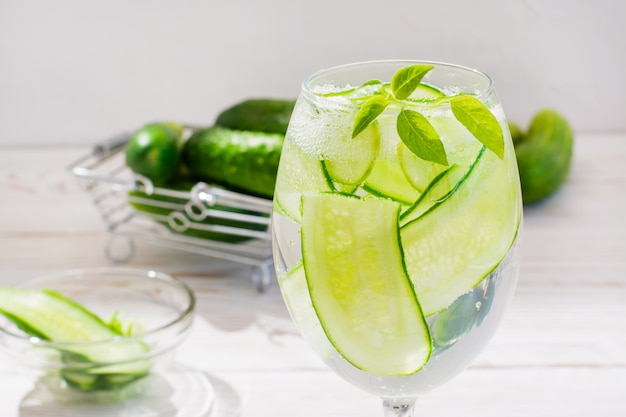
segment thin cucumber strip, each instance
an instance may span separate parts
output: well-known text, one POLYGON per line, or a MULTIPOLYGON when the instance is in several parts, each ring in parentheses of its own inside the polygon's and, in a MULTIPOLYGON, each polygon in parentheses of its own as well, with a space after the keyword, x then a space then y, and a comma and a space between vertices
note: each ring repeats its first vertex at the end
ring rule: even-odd
POLYGON ((105 374, 91 374, 82 370, 78 371, 68 370, 62 370, 61 375, 69 386, 82 391, 118 391, 138 380, 146 376, 148 372, 145 369, 142 373, 124 374, 107 373, 105 374))
POLYGON ((431 211, 441 204, 454 193, 459 186, 466 180, 483 155, 486 148, 482 147, 474 161, 468 166, 463 166, 455 164, 447 168, 433 179, 426 189, 411 207, 403 212, 400 219, 401 227, 412 221, 417 219, 431 211))
POLYGON ((370 172, 374 164, 380 145, 380 133, 377 120, 372 123, 355 138, 346 138, 336 145, 342 148, 342 152, 337 152, 341 158, 329 159, 322 161, 323 168, 335 186, 336 190, 351 193, 358 188, 370 172))
MULTIPOLYGON (((364 87, 364 86, 349 88, 338 91, 323 93, 318 93, 319 96, 324 97, 344 97, 358 99, 366 99, 372 96, 373 93, 379 91, 383 88, 390 89, 390 82, 378 84, 374 83, 364 87)), ((427 84, 421 83, 415 90, 407 100, 408 101, 421 102, 432 101, 446 96, 442 91, 435 87, 427 84)))
POLYGON ((59 342, 80 342, 110 340, 120 335, 109 327, 99 318, 74 302, 53 291, 48 290, 38 291, 16 288, 0 288, 0 312, 8 316, 19 318, 20 323, 25 324, 27 328, 22 330, 34 332, 43 339, 59 342))
POLYGON ((450 171, 457 168, 457 164, 452 166, 448 167, 433 179, 424 191, 412 205, 401 213, 400 220, 401 225, 405 224, 419 217, 431 206, 437 202, 440 198, 433 198, 431 191, 448 175, 450 171))
POLYGON ((398 150, 400 146, 404 146, 397 135, 396 117, 385 114, 381 114, 378 119, 379 126, 383 138, 378 157, 373 166, 362 187, 364 191, 375 196, 387 198, 399 202, 405 206, 411 206, 421 193, 409 180, 403 171, 399 158, 398 150))
POLYGON ((28 289, 2 287, 0 291, 0 312, 27 334, 49 341, 48 347, 56 349, 60 352, 66 367, 61 373, 69 385, 81 390, 117 389, 116 381, 124 380, 126 384, 147 375, 151 367, 151 360, 145 359, 150 348, 140 339, 122 337, 117 328, 110 326, 97 316, 74 301, 54 291, 48 290, 37 291, 28 289))
POLYGON ((388 198, 408 206, 413 204, 420 194, 418 190, 412 186, 406 177, 397 161, 383 159, 379 159, 375 162, 370 174, 367 178, 362 188, 369 193, 376 196, 388 198))
POLYGON ((400 167, 410 185, 421 193, 423 193, 433 179, 446 169, 446 166, 421 159, 410 150, 403 142, 399 142, 397 148, 398 159, 400 163, 400 167))
POLYGON ((334 190, 334 186, 326 174, 320 161, 317 157, 304 153, 293 141, 288 138, 284 142, 274 198, 274 206, 276 210, 297 223, 301 222, 301 214, 300 205, 302 193, 316 193, 330 191, 334 190))
POLYGON ((408 375, 419 371, 429 359, 432 346, 429 330, 404 265, 398 226, 400 204, 387 199, 367 199, 330 193, 321 195, 304 195, 302 199, 302 249, 305 274, 312 305, 328 339, 339 353, 355 367, 374 374, 391 376, 408 375))
POLYGON ((421 83, 418 86, 407 100, 407 101, 422 102, 428 102, 436 100, 446 96, 444 93, 436 87, 426 84, 421 83))
MULTIPOLYGON (((471 164, 460 178, 461 179, 451 181, 448 185, 447 191, 437 197, 437 191, 436 189, 441 181, 434 185, 432 192, 434 193, 433 199, 431 201, 432 204, 426 206, 421 209, 416 210, 417 217, 407 216, 406 221, 401 222, 403 227, 411 222, 420 218, 428 214, 433 211, 443 203, 456 192, 456 191, 469 177, 483 156, 487 148, 483 146, 480 151, 475 161, 471 164), (449 184, 455 184, 452 186, 449 184)), ((443 176, 442 180, 449 176, 452 177, 454 173, 457 179, 461 171, 460 165, 455 167, 455 169, 447 171, 448 175, 443 176)))
POLYGON ((456 299, 449 307, 438 314, 432 326, 432 333, 436 349, 444 349, 458 340, 465 334, 470 331, 476 322, 477 318, 476 311, 477 307, 477 303, 481 302, 482 297, 475 289, 467 293, 456 299))
POLYGON ((430 207, 417 218, 403 225, 400 231, 407 269, 425 315, 429 316, 446 308, 460 296, 468 292, 483 280, 501 261, 509 249, 516 233, 521 213, 516 195, 517 187, 513 157, 502 162, 494 154, 483 151, 450 196, 430 207))
POLYGON ((312 303, 309 293, 303 263, 299 262, 289 269, 285 275, 279 277, 279 284, 289 310, 302 335, 308 342, 313 349, 323 358, 330 356, 334 350, 333 347, 327 339, 314 309, 312 303))

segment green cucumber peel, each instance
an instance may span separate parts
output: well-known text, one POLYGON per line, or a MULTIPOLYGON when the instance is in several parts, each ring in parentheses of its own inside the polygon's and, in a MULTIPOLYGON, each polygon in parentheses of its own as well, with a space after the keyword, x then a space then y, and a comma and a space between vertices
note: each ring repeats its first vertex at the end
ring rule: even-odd
POLYGON ((107 327, 113 332, 119 335, 123 335, 119 327, 113 326, 109 323, 105 322, 102 318, 90 311, 82 305, 75 301, 69 298, 54 290, 44 289, 40 291, 51 297, 55 298, 64 303, 80 311, 87 316, 91 317, 94 321, 98 322, 103 326, 107 327))
POLYGON ((128 319, 130 320, 125 320, 119 310, 116 310, 111 317, 105 324, 113 331, 123 336, 132 336, 138 334, 142 332, 143 328, 142 324, 138 320, 128 319))
POLYGON ((10 321, 14 324, 22 331, 30 336, 43 340, 48 340, 48 336, 34 327, 29 324, 16 315, 4 310, 0 306, 0 314, 3 315, 10 321))
POLYGON ((463 167, 457 164, 453 164, 445 169, 432 179, 421 195, 409 208, 402 212, 400 217, 401 227, 419 219, 434 210, 455 193, 458 189, 467 179, 483 156, 487 147, 482 146, 475 159, 468 167, 463 167), (445 193, 440 196, 431 196, 441 182, 451 176, 454 178, 455 173, 460 171, 463 172, 463 174, 445 193))
MULTIPOLYGON (((405 221, 401 224, 401 228, 404 228, 415 222, 419 221, 427 215, 433 212, 455 193, 467 180, 482 158, 487 148, 483 146, 480 150, 476 158, 462 177, 448 192, 436 201, 422 213, 420 213, 417 217, 407 221, 407 217, 418 207, 421 202, 421 198, 417 201, 405 212, 403 214, 400 219, 405 221)), ((424 192, 421 197, 426 195, 430 189, 434 186, 451 171, 454 167, 451 168, 442 172, 432 181, 424 192)))
MULTIPOLYGON (((424 77, 435 67, 431 65, 416 64, 403 67, 394 74, 390 85, 384 84, 378 80, 370 80, 350 92, 355 100, 362 101, 353 124, 352 139, 356 137, 382 114, 389 105, 396 104, 401 108, 397 122, 397 131, 400 138, 411 151, 419 158, 445 166, 449 165, 444 145, 438 133, 423 114, 413 109, 409 110, 404 108, 405 102, 416 102, 409 97, 413 92, 421 86, 433 91, 439 91, 422 82, 424 77), (365 91, 370 95, 365 97, 356 93, 365 91)), ((443 93, 439 99, 424 99, 423 102, 444 101, 448 102, 454 116, 473 136, 501 159, 504 155, 504 137, 500 124, 484 103, 470 95, 459 95, 447 98, 443 93)))
MULTIPOLYGON (((450 173, 448 172, 456 166, 454 165, 441 172, 434 178, 432 180, 424 190, 423 192, 418 198, 408 209, 401 213, 400 218, 400 222, 402 223, 406 220, 407 216, 410 216, 422 203, 429 194, 432 189, 444 178, 450 173)), ((440 201, 447 198, 454 191, 450 190, 446 195, 436 201, 435 204, 440 201)), ((457 185, 453 188, 456 189, 457 185)))

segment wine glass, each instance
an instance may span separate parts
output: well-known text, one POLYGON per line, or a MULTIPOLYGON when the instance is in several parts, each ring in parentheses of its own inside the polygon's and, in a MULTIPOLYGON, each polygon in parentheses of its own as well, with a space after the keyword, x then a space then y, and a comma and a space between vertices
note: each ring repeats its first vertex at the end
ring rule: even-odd
POLYGON ((514 292, 519 268, 519 235, 522 219, 521 193, 514 150, 505 116, 490 78, 480 71, 452 64, 396 60, 356 63, 318 71, 304 81, 287 132, 279 166, 272 221, 274 258, 281 291, 291 315, 306 341, 332 370, 347 381, 382 399, 385 416, 411 416, 417 397, 457 376, 481 351, 493 335, 514 292))

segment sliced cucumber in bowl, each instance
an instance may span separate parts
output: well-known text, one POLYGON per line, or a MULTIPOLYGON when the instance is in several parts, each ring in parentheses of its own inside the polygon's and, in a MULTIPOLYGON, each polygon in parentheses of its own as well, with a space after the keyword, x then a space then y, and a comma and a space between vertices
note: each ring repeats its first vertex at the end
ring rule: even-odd
POLYGON ((195 298, 192 291, 182 282, 158 271, 145 271, 128 268, 95 268, 68 271, 25 282, 21 287, 0 287, 0 348, 27 367, 39 371, 41 381, 54 395, 73 400, 75 395, 80 399, 115 400, 140 392, 148 384, 143 382, 147 376, 164 371, 176 346, 184 340, 192 323, 195 298))
POLYGON ((0 312, 28 335, 47 342, 37 344, 46 350, 58 350, 62 364, 61 375, 70 386, 87 391, 103 389, 117 389, 147 375, 152 365, 147 356, 150 349, 140 338, 126 337, 83 306, 55 291, 17 288, 0 288, 0 312))

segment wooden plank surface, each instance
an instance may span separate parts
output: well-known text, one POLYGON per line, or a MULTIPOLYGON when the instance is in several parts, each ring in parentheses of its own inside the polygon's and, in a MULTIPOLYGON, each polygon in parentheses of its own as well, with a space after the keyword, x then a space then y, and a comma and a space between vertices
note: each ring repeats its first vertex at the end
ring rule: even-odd
MULTIPOLYGON (((419 400, 417 416, 609 416, 626 415, 626 162, 626 136, 622 134, 578 136, 571 176, 558 194, 538 206, 525 208, 522 267, 517 291, 510 308, 492 342, 462 375, 419 400)), ((381 416, 379 400, 357 390, 329 371, 300 338, 286 310, 276 284, 263 294, 257 293, 250 280, 251 268, 148 244, 138 244, 136 255, 127 266, 160 269, 188 282, 198 296, 198 309, 193 331, 178 352, 176 365, 196 378, 209 380, 216 391, 215 408, 204 416, 381 416)), ((25 279, 66 269, 110 266, 103 249, 108 239, 105 226, 91 200, 65 167, 88 150, 84 148, 43 148, 0 147, 0 285, 13 285, 25 279)), ((31 380, 6 355, 0 355, 0 415, 10 417, 61 415, 34 394, 31 380)), ((172 415, 174 408, 164 408, 153 416, 172 415)))

